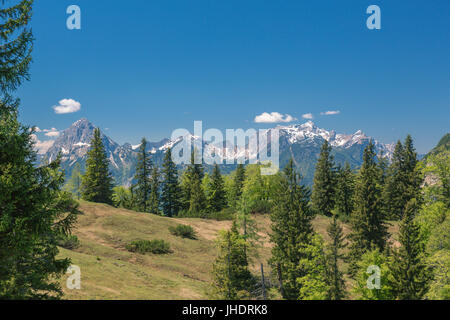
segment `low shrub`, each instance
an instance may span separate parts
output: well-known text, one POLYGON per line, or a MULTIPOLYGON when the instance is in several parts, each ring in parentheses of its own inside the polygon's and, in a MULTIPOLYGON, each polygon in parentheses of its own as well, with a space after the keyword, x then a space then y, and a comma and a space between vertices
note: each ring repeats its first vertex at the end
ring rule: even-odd
POLYGON ((197 239, 196 233, 194 229, 190 226, 186 225, 177 225, 176 227, 170 226, 169 229, 170 233, 176 236, 183 237, 181 238, 195 239, 193 240, 197 239))
POLYGON ((163 240, 137 240, 132 242, 126 246, 126 249, 131 252, 136 252, 142 254, 148 253, 159 254, 167 254, 172 252, 170 248, 170 244, 168 243, 163 240))
POLYGON ((58 238, 57 243, 57 245, 61 247, 66 249, 71 250, 78 248, 80 246, 80 242, 77 236, 73 235, 65 236, 66 235, 62 235, 58 238))

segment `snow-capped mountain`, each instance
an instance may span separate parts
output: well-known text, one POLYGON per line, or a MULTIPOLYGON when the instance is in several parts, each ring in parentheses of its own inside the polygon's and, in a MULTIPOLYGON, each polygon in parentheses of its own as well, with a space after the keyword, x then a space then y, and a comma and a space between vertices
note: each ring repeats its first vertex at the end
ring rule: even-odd
POLYGON ((378 153, 382 153, 386 156, 390 158, 394 148, 394 144, 383 144, 372 138, 367 136, 360 130, 359 130, 353 134, 336 134, 335 130, 329 131, 317 127, 311 120, 303 124, 288 126, 279 126, 276 128, 280 131, 280 135, 284 135, 290 144, 311 142, 327 140, 332 147, 338 147, 346 149, 350 148, 355 145, 366 145, 371 140, 373 140, 378 153))
MULTIPOLYGON (((310 185, 312 181, 315 165, 319 155, 321 146, 325 139, 331 144, 336 163, 341 164, 348 162, 355 168, 361 165, 363 150, 372 138, 365 135, 362 131, 358 131, 353 134, 340 134, 317 127, 313 122, 309 121, 303 124, 298 124, 267 129, 267 134, 275 129, 279 130, 280 156, 280 166, 283 167, 292 156, 304 179, 304 183, 310 185)), ((51 161, 55 159, 59 153, 62 157, 62 166, 69 177, 74 166, 77 162, 84 168, 86 158, 94 132, 95 126, 86 119, 80 119, 70 127, 62 132, 53 145, 42 157, 51 161)), ((257 158, 257 152, 249 150, 245 147, 231 147, 219 142, 209 143, 203 141, 198 137, 189 134, 173 140, 167 139, 157 142, 149 142, 146 150, 152 154, 153 162, 157 165, 161 165, 165 152, 184 141, 190 140, 192 146, 197 148, 201 146, 206 154, 219 155, 223 160, 236 159, 244 155, 251 159, 257 158)), ((117 184, 131 185, 137 159, 137 154, 140 144, 136 145, 126 144, 120 145, 107 136, 101 133, 106 152, 111 164, 110 168, 117 184)), ((377 152, 390 158, 393 151, 393 144, 384 144, 374 140, 377 152)), ((226 172, 234 169, 236 165, 222 165, 223 171, 226 172)), ((260 146, 260 152, 270 146, 260 146)))

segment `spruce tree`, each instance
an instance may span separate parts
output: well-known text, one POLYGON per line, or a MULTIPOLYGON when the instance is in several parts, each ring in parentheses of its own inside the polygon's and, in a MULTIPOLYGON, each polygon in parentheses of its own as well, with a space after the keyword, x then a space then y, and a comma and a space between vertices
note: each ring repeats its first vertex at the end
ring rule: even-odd
POLYGON ((292 158, 279 177, 273 211, 271 214, 272 227, 271 242, 273 243, 272 256, 270 262, 274 270, 279 270, 283 289, 282 292, 284 298, 289 299, 298 299, 302 285, 296 280, 306 276, 310 270, 301 263, 308 256, 305 252, 306 247, 312 244, 312 240, 314 235, 311 223, 314 215, 309 205, 309 192, 304 186, 300 185, 300 177, 295 171, 292 158))
POLYGON ((140 145, 138 153, 137 160, 136 172, 134 177, 135 183, 134 187, 136 206, 136 210, 143 212, 149 212, 149 200, 151 192, 151 184, 150 177, 153 167, 152 161, 149 154, 146 149, 147 149, 147 142, 145 138, 143 138, 140 145))
MULTIPOLYGON (((28 26, 31 19, 32 13, 33 0, 22 0, 15 4, 7 7, 0 8, 0 38, 1 42, 0 49, 0 90, 3 103, 7 102, 8 93, 15 91, 24 81, 29 79, 29 66, 32 60, 33 36, 31 30, 28 26)), ((5 103, 2 108, 11 108, 11 104, 5 103)), ((0 3, 5 4, 5 0, 0 3)))
POLYGON ((35 166, 37 157, 33 147, 33 138, 34 130, 21 124, 18 120, 18 112, 19 100, 12 99, 11 94, 23 81, 28 79, 28 71, 31 60, 32 34, 27 26, 31 18, 33 1, 25 0, 9 7, 1 7, 0 12, 0 159, 0 299, 51 299, 60 298, 62 294, 59 278, 64 274, 70 264, 70 260, 58 258, 57 238, 69 235, 78 215, 77 205, 68 192, 61 191, 65 176, 60 169, 60 158, 49 164, 44 164, 39 167, 35 166))
POLYGON ((180 209, 180 201, 181 191, 179 186, 177 169, 175 164, 172 159, 172 153, 170 147, 166 153, 163 161, 162 178, 161 203, 162 210, 164 215, 168 217, 172 217, 177 215, 180 209))
POLYGON ((328 296, 328 300, 341 300, 346 297, 346 293, 345 282, 343 272, 339 268, 339 261, 345 261, 345 256, 342 251, 346 248, 347 244, 344 242, 345 238, 342 227, 339 223, 336 215, 334 215, 332 221, 327 229, 328 236, 330 237, 331 241, 327 249, 328 249, 326 257, 327 263, 327 283, 329 287, 328 296))
POLYGON ((86 171, 82 179, 82 198, 87 201, 101 203, 112 204, 113 184, 113 179, 109 170, 109 161, 101 138, 101 134, 99 128, 95 128, 94 135, 91 141, 91 146, 87 154, 86 167, 86 171))
POLYGON ((386 185, 384 193, 386 208, 386 213, 390 219, 394 219, 401 220, 407 203, 414 198, 420 202, 420 186, 422 183, 422 178, 417 166, 418 161, 416 152, 413 145, 413 141, 410 135, 408 135, 405 140, 404 144, 398 141, 395 148, 392 161, 388 171, 388 176, 386 179, 386 185))
POLYGON ((354 201, 355 177, 352 171, 348 162, 346 162, 344 168, 339 168, 336 174, 336 179, 335 202, 335 207, 338 214, 348 219, 353 211, 354 207, 354 201))
POLYGON ((213 212, 218 212, 225 208, 227 204, 226 201, 226 193, 224 187, 224 182, 218 165, 215 164, 213 171, 211 175, 210 183, 208 187, 209 194, 208 195, 208 208, 213 212))
POLYGON ((333 169, 334 166, 333 161, 333 157, 331 154, 332 149, 326 139, 322 146, 318 162, 317 163, 314 176, 314 182, 312 195, 311 199, 313 207, 316 213, 323 214, 327 216, 331 216, 335 198, 335 179, 333 169))
POLYGON ((380 172, 376 160, 376 156, 372 140, 364 150, 363 159, 363 163, 357 179, 355 197, 355 209, 352 215, 351 220, 352 231, 349 237, 351 241, 350 252, 350 260, 351 264, 349 270, 351 275, 355 277, 358 266, 357 263, 364 252, 376 248, 383 252, 387 242, 388 234, 384 216, 380 185, 379 181, 380 177, 380 172))
POLYGON ((239 233, 236 223, 234 222, 230 230, 221 232, 217 241, 218 255, 213 265, 212 277, 213 277, 212 287, 214 296, 219 299, 234 300, 248 298, 254 282, 249 269, 247 257, 245 253, 245 241, 239 233))
POLYGON ((414 220, 418 210, 418 204, 416 200, 412 198, 408 203, 404 212, 403 218, 400 225, 399 237, 400 247, 393 252, 393 258, 390 266, 390 270, 392 274, 392 280, 391 285, 396 298, 402 300, 417 300, 422 299, 427 292, 429 288, 431 270, 427 266, 424 252, 425 248, 420 236, 420 227, 414 220))
POLYGON ((192 215, 196 215, 205 210, 207 203, 202 181, 204 177, 204 169, 202 164, 195 164, 196 156, 196 150, 193 150, 191 154, 191 163, 186 169, 183 175, 182 180, 182 190, 183 194, 182 199, 183 208, 187 211, 192 215))
POLYGON ((235 208, 236 208, 242 194, 244 185, 245 177, 245 169, 243 164, 239 164, 236 170, 235 174, 233 178, 233 183, 231 192, 230 207, 235 208))
POLYGON ((402 214, 403 208, 405 204, 403 198, 405 194, 406 184, 406 178, 404 174, 404 155, 403 146, 401 141, 397 141, 392 158, 391 163, 388 169, 388 176, 386 180, 386 185, 384 191, 385 208, 387 217, 392 219, 400 217, 402 214))
POLYGON ((148 208, 150 213, 159 214, 160 212, 160 174, 159 170, 157 166, 153 166, 152 172, 150 180, 150 187, 151 191, 149 201, 149 206, 148 208))

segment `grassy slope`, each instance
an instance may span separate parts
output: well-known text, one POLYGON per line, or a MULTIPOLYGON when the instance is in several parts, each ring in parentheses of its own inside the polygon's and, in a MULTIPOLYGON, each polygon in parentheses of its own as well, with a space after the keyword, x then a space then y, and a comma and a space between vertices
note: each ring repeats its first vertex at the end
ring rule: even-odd
MULTIPOLYGON (((211 268, 216 254, 214 241, 219 230, 229 228, 231 222, 196 219, 173 219, 121 209, 116 209, 106 205, 82 202, 80 207, 83 214, 79 218, 77 227, 74 233, 80 240, 81 246, 74 251, 61 249, 60 257, 71 257, 72 263, 81 267, 81 290, 65 290, 65 299, 207 299, 211 268), (125 248, 126 244, 135 239, 164 239, 170 243, 173 253, 166 255, 143 255, 128 252, 125 248), (180 223, 191 225, 198 233, 198 240, 181 239, 170 234, 167 228, 180 223)), ((264 262, 266 272, 270 271, 267 265, 271 246, 269 242, 270 223, 267 216, 256 216, 262 240, 258 258, 254 259, 251 270, 258 273, 260 263, 264 262)), ((314 228, 326 239, 326 228, 329 222, 328 218, 320 216, 315 219, 314 228)), ((61 281, 65 289, 66 276, 61 281)))

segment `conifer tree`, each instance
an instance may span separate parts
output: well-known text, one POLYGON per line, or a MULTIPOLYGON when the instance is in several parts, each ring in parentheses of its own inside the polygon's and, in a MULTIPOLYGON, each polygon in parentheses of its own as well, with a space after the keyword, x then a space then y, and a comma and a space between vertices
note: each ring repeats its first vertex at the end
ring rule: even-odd
POLYGON ((195 163, 196 161, 196 150, 194 149, 191 154, 191 163, 186 169, 183 175, 182 180, 182 191, 183 193, 182 202, 184 209, 188 211, 192 215, 196 215, 202 211, 204 211, 207 204, 205 193, 202 181, 204 177, 204 169, 202 164, 195 163))
POLYGON ((349 218, 354 208, 354 201, 355 177, 352 171, 348 162, 346 162, 344 168, 339 168, 336 174, 336 184, 335 203, 335 207, 338 214, 342 215, 346 218, 349 218))
POLYGON ((280 176, 278 182, 277 195, 274 201, 274 208, 271 214, 272 228, 271 240, 273 244, 272 255, 270 262, 274 270, 279 270, 282 279, 283 297, 287 299, 298 299, 302 285, 297 279, 305 277, 310 270, 305 265, 301 263, 308 256, 305 252, 306 247, 312 244, 312 240, 314 235, 311 223, 314 215, 309 206, 309 192, 304 186, 300 185, 300 177, 295 171, 294 166, 292 158, 280 176))
POLYGON ((87 201, 101 203, 112 204, 113 184, 113 179, 109 170, 109 163, 103 143, 101 138, 101 134, 99 128, 96 128, 91 142, 91 146, 87 154, 86 167, 86 171, 82 179, 82 198, 87 201))
POLYGON ((414 198, 420 202, 420 186, 422 182, 422 178, 419 171, 416 167, 418 162, 417 158, 417 154, 414 148, 412 138, 408 134, 403 145, 399 140, 397 143, 394 152, 392 162, 388 170, 388 176, 386 179, 386 185, 384 194, 386 209, 386 214, 393 219, 401 219, 407 203, 414 198))
POLYGON ((149 212, 156 214, 160 214, 160 174, 159 170, 157 166, 153 166, 150 182, 150 187, 151 191, 149 201, 149 212))
POLYGON ((331 154, 332 149, 326 139, 322 146, 318 162, 317 163, 314 176, 314 182, 312 195, 311 199, 313 208, 317 213, 331 216, 335 198, 335 179, 333 169, 334 166, 333 161, 333 157, 331 154))
POLYGON ((150 176, 153 169, 153 164, 151 160, 150 156, 146 149, 147 147, 147 142, 145 138, 143 138, 140 145, 138 153, 136 171, 134 178, 135 182, 134 188, 135 196, 135 205, 137 210, 143 212, 149 212, 149 200, 151 192, 151 185, 150 176))
POLYGON ((386 185, 384 191, 385 208, 387 217, 391 218, 391 219, 400 217, 402 213, 403 208, 405 204, 403 198, 405 193, 406 185, 405 187, 406 179, 404 173, 404 153, 403 146, 401 141, 397 141, 392 158, 391 164, 388 169, 388 176, 386 180, 386 185))
POLYGON ((355 209, 352 215, 351 220, 352 231, 349 237, 351 241, 350 252, 350 274, 355 277, 358 266, 357 263, 364 252, 376 248, 383 252, 386 245, 388 234, 383 210, 383 206, 381 196, 381 190, 379 182, 380 174, 379 168, 376 162, 376 156, 372 140, 364 150, 363 159, 363 163, 358 176, 357 180, 355 196, 355 209))
POLYGON ((213 278, 212 287, 214 296, 220 299, 232 300, 236 300, 249 297, 249 293, 254 283, 253 279, 249 270, 247 257, 245 253, 245 241, 239 233, 236 223, 234 221, 231 230, 221 232, 217 241, 218 255, 214 263, 212 274, 213 278))
MULTIPOLYGON (((8 93, 15 91, 21 85, 23 81, 29 79, 29 66, 32 60, 33 36, 31 30, 28 26, 31 19, 32 13, 33 0, 23 0, 8 7, 4 7, 0 8, 0 38, 1 42, 0 51, 0 91, 3 102, 7 102, 8 93)), ((6 1, 2 0, 0 4, 4 5, 6 1)), ((8 102, 2 107, 7 108, 8 102)))
MULTIPOLYGON (((69 193, 60 191, 65 179, 60 167, 60 158, 53 162, 39 167, 35 166, 37 156, 33 148, 34 138, 34 130, 21 124, 18 120, 18 112, 19 100, 14 100, 10 95, 23 81, 28 79, 28 70, 31 60, 32 34, 27 26, 31 18, 33 1, 23 0, 12 6, 0 8, 0 185, 0 299, 51 299, 60 298, 62 294, 59 278, 64 274, 70 264, 70 259, 58 259, 57 237, 68 236, 76 220, 77 205, 69 193)), ((7 2, 1 1, 2 6, 7 2)))
POLYGON ((344 261, 345 257, 342 251, 346 248, 347 244, 344 242, 345 238, 342 227, 339 223, 336 215, 334 215, 332 221, 328 227, 327 232, 332 242, 328 246, 328 250, 326 258, 327 262, 327 283, 329 287, 328 296, 328 300, 341 300, 346 297, 346 292, 343 272, 339 268, 339 261, 344 261))
POLYGON ((236 208, 242 194, 244 185, 245 177, 245 169, 243 164, 239 164, 236 170, 235 174, 233 178, 233 184, 231 194, 230 205, 231 206, 229 207, 236 208))
POLYGON ((180 209, 180 201, 181 191, 179 186, 177 169, 175 164, 172 159, 172 153, 170 147, 166 153, 164 159, 162 173, 161 207, 162 205, 163 214, 168 217, 172 217, 177 215, 180 209))
POLYGON ((429 288, 431 270, 427 266, 424 252, 425 250, 424 245, 420 237, 420 227, 415 223, 414 218, 418 210, 417 200, 413 199, 408 202, 401 222, 399 236, 400 248, 394 250, 392 262, 390 266, 390 270, 392 274, 392 280, 391 285, 396 298, 402 300, 417 300, 422 299, 427 292, 429 288))
POLYGON ((224 182, 218 165, 216 163, 213 170, 211 175, 210 184, 208 187, 209 194, 208 195, 208 208, 213 212, 218 212, 225 208, 227 204, 226 201, 226 193, 224 187, 224 182))

